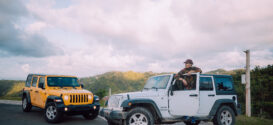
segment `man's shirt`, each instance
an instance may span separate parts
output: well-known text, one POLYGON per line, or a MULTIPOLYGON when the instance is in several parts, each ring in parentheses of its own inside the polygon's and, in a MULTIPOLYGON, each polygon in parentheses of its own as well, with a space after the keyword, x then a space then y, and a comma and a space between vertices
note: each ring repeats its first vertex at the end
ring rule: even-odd
POLYGON ((176 74, 175 78, 176 76, 176 79, 184 77, 182 76, 192 70, 196 72, 198 72, 202 73, 202 70, 200 68, 192 66, 192 67, 182 69, 182 70, 177 73, 179 74, 176 74))

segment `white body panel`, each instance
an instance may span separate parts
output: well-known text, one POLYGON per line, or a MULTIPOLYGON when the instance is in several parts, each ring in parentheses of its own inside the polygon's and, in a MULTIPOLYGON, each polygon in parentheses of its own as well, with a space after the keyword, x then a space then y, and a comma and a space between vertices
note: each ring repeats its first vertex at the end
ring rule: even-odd
POLYGON ((170 114, 176 117, 183 116, 195 116, 198 110, 199 106, 199 94, 197 90, 189 90, 185 91, 175 91, 173 92, 173 96, 170 96, 169 106, 170 114), (196 95, 197 96, 192 96, 192 95, 196 95))
POLYGON ((213 89, 214 90, 199 91, 199 96, 200 94, 199 98, 200 102, 199 101, 200 107, 199 105, 198 115, 201 116, 205 116, 209 115, 210 110, 211 112, 212 107, 215 102, 216 97, 215 86, 214 81, 212 76, 200 76, 203 77, 207 77, 212 79, 213 89))

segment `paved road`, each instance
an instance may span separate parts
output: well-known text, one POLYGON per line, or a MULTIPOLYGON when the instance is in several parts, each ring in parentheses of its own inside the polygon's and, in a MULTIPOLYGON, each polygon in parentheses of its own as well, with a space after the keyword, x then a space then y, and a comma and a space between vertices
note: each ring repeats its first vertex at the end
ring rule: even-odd
MULTIPOLYGON (((31 111, 32 112, 23 112, 21 108, 21 101, 16 101, 0 100, 0 125, 47 125, 53 125, 48 123, 47 123, 44 118, 44 115, 43 110, 33 107, 31 111)), ((94 120, 90 121, 91 120, 86 120, 80 115, 76 115, 78 116, 64 116, 63 121, 58 125, 107 125, 107 121, 101 117, 100 116, 94 120)), ((202 123, 198 125, 212 125, 212 123, 206 123, 202 122, 202 123)), ((184 125, 184 123, 182 122, 180 123, 172 124, 175 125, 184 125)))
MULTIPOLYGON (((26 113, 22 111, 21 106, 17 105, 1 104, 0 105, 0 125, 52 125, 52 124, 47 123, 44 118, 43 112, 42 110, 37 108, 33 108, 31 112, 26 113)), ((78 115, 80 116, 64 116, 64 120, 58 125, 107 125, 107 122, 101 118, 99 117, 94 120, 90 121, 91 120, 85 120, 82 116, 78 115)))

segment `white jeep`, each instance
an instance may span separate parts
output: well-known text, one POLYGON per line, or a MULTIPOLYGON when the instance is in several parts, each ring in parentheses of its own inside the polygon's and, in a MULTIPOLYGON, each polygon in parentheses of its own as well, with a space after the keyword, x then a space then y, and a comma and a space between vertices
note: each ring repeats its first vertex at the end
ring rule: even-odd
POLYGON ((186 124, 198 124, 202 121, 213 121, 214 124, 221 125, 235 125, 235 116, 240 113, 240 105, 238 104, 237 97, 234 87, 232 77, 229 75, 212 75, 195 73, 197 74, 184 75, 184 78, 191 87, 185 87, 181 81, 174 78, 175 74, 170 74, 154 76, 149 78, 143 90, 139 92, 124 93, 112 95, 106 103, 106 107, 100 111, 100 115, 106 118, 109 124, 141 125, 149 125, 167 123, 183 122, 186 124))

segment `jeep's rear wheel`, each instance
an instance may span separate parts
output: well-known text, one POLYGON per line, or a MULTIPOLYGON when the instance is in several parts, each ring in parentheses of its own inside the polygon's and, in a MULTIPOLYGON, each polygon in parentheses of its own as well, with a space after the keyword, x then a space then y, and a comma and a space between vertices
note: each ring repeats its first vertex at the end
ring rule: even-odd
POLYGON ((22 102, 22 108, 24 112, 29 112, 31 110, 32 106, 27 100, 28 100, 27 97, 23 97, 22 102))
POLYGON ((219 125, 234 125, 235 123, 235 116, 234 112, 230 107, 226 106, 222 106, 217 112, 217 113, 214 119, 213 120, 214 124, 219 125))
POLYGON ((88 120, 92 120, 96 118, 97 118, 98 114, 98 111, 93 111, 95 112, 86 113, 88 114, 83 114, 84 118, 88 120))
POLYGON ((154 124, 154 120, 153 116, 150 112, 150 111, 145 108, 139 107, 135 107, 137 108, 134 108, 130 110, 126 119, 126 125, 136 125, 134 124, 141 125, 152 125, 154 124))
POLYGON ((45 110, 45 115, 46 121, 50 122, 51 123, 55 123, 60 122, 61 118, 62 118, 63 114, 62 112, 58 111, 55 103, 50 102, 50 103, 47 104, 45 110))

